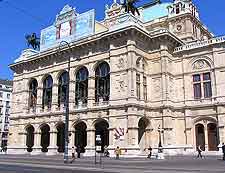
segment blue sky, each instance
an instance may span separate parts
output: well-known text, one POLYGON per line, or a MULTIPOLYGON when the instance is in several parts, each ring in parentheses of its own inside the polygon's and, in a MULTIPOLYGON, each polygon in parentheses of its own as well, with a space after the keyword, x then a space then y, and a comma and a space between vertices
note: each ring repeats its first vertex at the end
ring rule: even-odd
MULTIPOLYGON (((7 79, 12 79, 13 75, 12 71, 7 66, 12 63, 20 54, 22 50, 26 48, 25 34, 28 34, 34 32, 40 34, 40 30, 50 25, 54 22, 56 14, 67 4, 76 7, 78 13, 81 13, 91 9, 96 9, 96 20, 102 20, 104 16, 104 12, 105 4, 110 4, 114 1, 112 0, 46 0, 32 1, 30 0, 0 0, 0 22, 1 20, 0 29, 0 78, 7 79)), ((209 29, 212 32, 216 35, 225 35, 225 24, 224 20, 225 14, 225 0, 193 0, 197 6, 200 13, 200 17, 203 22, 209 29)), ((152 1, 150 0, 141 0, 139 5, 152 1)), ((161 0, 163 2, 174 1, 172 0, 161 0)))

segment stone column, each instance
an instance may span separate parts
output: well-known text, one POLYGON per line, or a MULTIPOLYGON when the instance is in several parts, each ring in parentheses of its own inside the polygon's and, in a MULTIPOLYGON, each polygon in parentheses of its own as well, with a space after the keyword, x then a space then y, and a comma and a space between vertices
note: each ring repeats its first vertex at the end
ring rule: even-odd
POLYGON ((208 122, 204 123, 204 128, 205 142, 205 151, 208 151, 208 132, 207 123, 208 122))
POLYGON ((93 105, 95 101, 95 77, 93 73, 92 76, 89 76, 88 83, 88 108, 94 107, 93 106, 93 105))
POLYGON ((74 70, 72 67, 70 70, 70 79, 69 94, 69 109, 72 110, 74 109, 75 105, 75 79, 76 81, 75 77, 74 70))
POLYGON ((41 144, 41 132, 39 131, 37 132, 35 132, 34 135, 34 143, 33 150, 31 154, 40 154, 41 152, 41 147, 42 149, 41 144))
POLYGON ((85 156, 94 156, 95 152, 95 129, 92 127, 87 127, 86 132, 87 130, 87 145, 85 149, 86 149, 85 156))
POLYGON ((58 149, 57 144, 57 130, 56 129, 52 129, 54 130, 50 131, 50 144, 48 148, 48 153, 49 155, 53 155, 57 153, 58 153, 57 150, 58 149))

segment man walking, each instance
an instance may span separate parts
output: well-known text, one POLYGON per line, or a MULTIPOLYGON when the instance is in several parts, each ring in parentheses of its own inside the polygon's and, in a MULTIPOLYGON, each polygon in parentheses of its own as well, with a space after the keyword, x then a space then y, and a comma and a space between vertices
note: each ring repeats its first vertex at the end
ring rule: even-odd
POLYGON ((80 158, 81 148, 78 144, 76 151, 77 151, 77 158, 80 158))
POLYGON ((75 159, 75 149, 73 145, 72 150, 72 157, 71 164, 75 159))
POLYGON ((223 156, 223 160, 225 160, 225 146, 223 142, 222 144, 222 148, 223 156))
POLYGON ((148 149, 149 151, 149 153, 147 158, 151 159, 152 153, 152 149, 150 145, 148 149))
POLYGON ((200 144, 197 148, 198 155, 197 158, 199 158, 199 156, 202 160, 202 156, 201 152, 202 152, 201 146, 200 144))

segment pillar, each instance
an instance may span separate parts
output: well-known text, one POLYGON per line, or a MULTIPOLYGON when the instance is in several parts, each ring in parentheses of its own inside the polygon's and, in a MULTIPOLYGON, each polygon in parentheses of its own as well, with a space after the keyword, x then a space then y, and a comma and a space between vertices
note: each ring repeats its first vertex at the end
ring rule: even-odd
POLYGON ((205 151, 208 151, 208 132, 207 123, 204 123, 204 128, 205 142, 205 151))
POLYGON ((52 129, 54 130, 50 131, 50 143, 48 149, 48 154, 52 155, 50 154, 56 154, 57 152, 58 147, 57 144, 57 130, 56 129, 52 129))
POLYGON ((93 105, 95 102, 95 79, 94 72, 92 74, 88 74, 92 76, 89 76, 88 83, 88 105, 89 109, 91 107, 93 107, 93 105))

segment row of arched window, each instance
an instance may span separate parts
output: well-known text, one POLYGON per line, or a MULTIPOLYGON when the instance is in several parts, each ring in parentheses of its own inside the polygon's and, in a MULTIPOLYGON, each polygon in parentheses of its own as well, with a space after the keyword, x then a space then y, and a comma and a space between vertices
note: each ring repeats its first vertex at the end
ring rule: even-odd
MULTIPOLYGON (((109 63, 103 62, 99 64, 95 70, 95 102, 103 101, 107 101, 109 100, 110 90, 110 68, 108 64, 109 63)), ((87 104, 88 96, 88 80, 89 74, 87 68, 83 66, 77 71, 76 75, 75 98, 75 104, 78 105, 79 103, 86 104, 87 104)), ((42 106, 43 110, 46 106, 51 109, 52 101, 52 96, 53 80, 50 74, 44 79, 43 84, 42 106)), ((58 81, 58 104, 59 108, 61 104, 63 106, 66 100, 66 96, 68 85, 68 72, 65 71, 59 76, 58 81)), ((38 83, 36 79, 32 79, 29 84, 29 107, 36 107, 37 101, 37 93, 38 83)))

